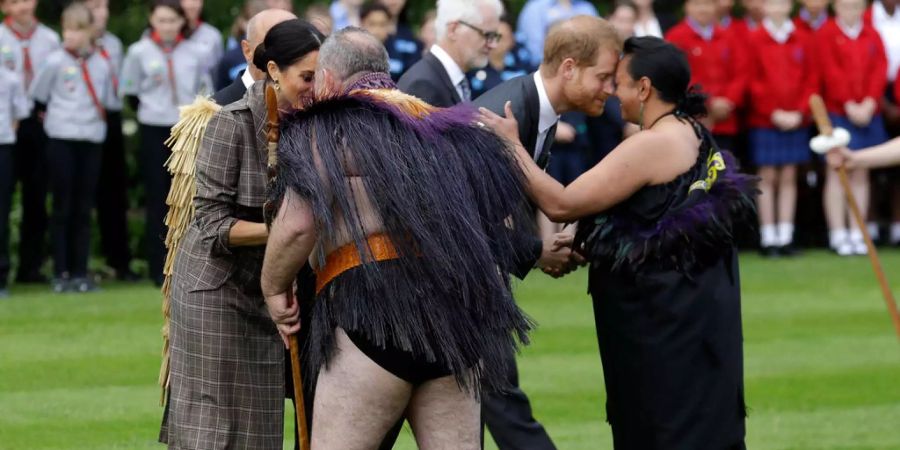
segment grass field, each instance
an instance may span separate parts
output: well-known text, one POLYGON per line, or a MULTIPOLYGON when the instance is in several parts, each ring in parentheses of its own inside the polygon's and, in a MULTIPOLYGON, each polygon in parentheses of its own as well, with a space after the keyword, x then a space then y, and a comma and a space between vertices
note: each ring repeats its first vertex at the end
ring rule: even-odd
MULTIPOLYGON (((749 405, 748 448, 755 449, 900 450, 900 346, 866 258, 841 259, 822 252, 811 252, 799 259, 768 261, 749 254, 742 257, 743 299, 747 401, 749 405)), ((159 295, 149 284, 129 285, 107 284, 101 293, 86 295, 50 295, 47 287, 13 288, 13 298, 0 301, 0 449, 160 449, 155 440, 161 415, 156 384, 160 345, 159 295)), ((520 304, 541 324, 530 347, 519 358, 523 388, 531 397, 536 415, 543 422, 560 449, 611 449, 611 435, 603 413, 604 392, 590 302, 585 293, 586 271, 557 281, 535 274, 517 288, 520 304)), ((886 251, 882 260, 895 291, 900 291, 900 251, 886 251)), ((397 448, 415 448, 407 430, 397 448)))

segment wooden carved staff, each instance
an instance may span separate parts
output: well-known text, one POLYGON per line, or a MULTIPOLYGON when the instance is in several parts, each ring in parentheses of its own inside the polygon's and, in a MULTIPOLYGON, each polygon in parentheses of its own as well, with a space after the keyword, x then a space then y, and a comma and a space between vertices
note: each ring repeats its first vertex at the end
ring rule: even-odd
MULTIPOLYGON (((289 343, 297 425, 301 450, 310 450, 310 443, 307 425, 303 388, 300 366, 299 345, 297 335, 293 334, 289 338, 289 343)), ((277 176, 277 150, 279 135, 278 101, 276 92, 272 84, 267 84, 266 89, 267 124, 267 173, 269 186, 273 184, 277 176)), ((267 224, 271 227, 271 222, 274 218, 275 204, 269 198, 264 205, 264 213, 267 224)))
MULTIPOLYGON (((869 258, 879 283, 896 331, 898 338, 900 338, 900 317, 895 300, 883 270, 882 265, 860 210, 851 189, 845 167, 841 166, 837 169, 840 180, 842 186, 853 216, 863 235, 868 251, 869 258)), ((812 95, 809 101, 811 112, 821 136, 831 136, 835 131, 828 115, 823 99, 818 95, 812 95)))

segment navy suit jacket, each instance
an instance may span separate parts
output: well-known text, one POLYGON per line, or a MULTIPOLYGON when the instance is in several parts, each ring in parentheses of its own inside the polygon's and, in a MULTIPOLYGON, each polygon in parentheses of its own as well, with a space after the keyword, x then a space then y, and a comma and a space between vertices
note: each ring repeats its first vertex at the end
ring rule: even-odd
MULTIPOLYGON (((532 74, 527 74, 507 81, 495 87, 478 98, 473 102, 475 106, 484 107, 500 115, 505 115, 504 106, 507 101, 511 101, 513 112, 518 122, 520 139, 523 145, 534 156, 536 148, 536 144, 539 133, 540 99, 532 74)), ((527 237, 521 237, 523 254, 512 273, 519 278, 523 278, 534 267, 541 255, 543 245, 542 240, 532 235, 527 237)), ((549 162, 550 149, 555 139, 555 132, 556 124, 549 131, 544 143, 538 165, 545 170, 549 162)))

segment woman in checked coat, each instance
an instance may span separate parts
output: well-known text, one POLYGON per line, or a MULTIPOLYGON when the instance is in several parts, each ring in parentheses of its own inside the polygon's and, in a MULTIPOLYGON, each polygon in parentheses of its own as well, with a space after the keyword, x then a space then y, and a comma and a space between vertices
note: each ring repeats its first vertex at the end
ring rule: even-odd
POLYGON ((263 449, 281 449, 283 440, 283 411, 285 388, 283 344, 268 313, 261 293, 259 280, 267 235, 262 213, 266 190, 266 84, 273 84, 278 95, 279 109, 286 110, 299 107, 302 98, 312 92, 313 75, 322 35, 309 23, 296 19, 280 23, 271 29, 255 53, 254 64, 268 74, 267 80, 257 82, 249 88, 244 98, 223 108, 213 116, 207 127, 196 162, 195 216, 178 249, 171 288, 170 333, 170 369, 168 407, 159 439, 173 449, 250 448, 263 449))

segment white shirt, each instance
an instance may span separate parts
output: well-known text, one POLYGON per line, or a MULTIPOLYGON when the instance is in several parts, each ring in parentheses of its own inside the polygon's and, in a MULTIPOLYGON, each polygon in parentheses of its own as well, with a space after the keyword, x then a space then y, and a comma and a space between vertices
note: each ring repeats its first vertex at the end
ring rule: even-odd
POLYGON ((652 19, 645 22, 644 23, 636 22, 634 26, 634 35, 637 37, 651 36, 654 37, 663 38, 663 33, 658 19, 654 16, 652 19))
POLYGON ((857 39, 861 33, 863 28, 862 20, 853 26, 849 26, 845 24, 840 20, 835 20, 835 22, 838 26, 841 31, 848 37, 853 40, 857 39))
POLYGON ((465 78, 465 74, 459 66, 450 56, 447 52, 436 44, 433 44, 429 51, 441 62, 460 98, 464 100, 466 98, 460 84, 465 78))
POLYGON ((245 87, 245 88, 249 89, 255 82, 255 81, 250 73, 249 67, 245 69, 241 77, 241 80, 245 87))
POLYGON ((539 115, 538 131, 539 133, 535 145, 534 158, 537 162, 541 154, 549 131, 558 121, 560 117, 556 112, 551 104, 548 96, 541 76, 540 71, 536 71, 533 76, 536 86, 538 92, 540 108, 539 115))
POLYGON ((781 27, 777 27, 773 21, 766 17, 761 23, 771 37, 779 44, 784 44, 788 40, 795 29, 794 23, 790 20, 786 20, 782 23, 781 27))
POLYGON ((895 80, 900 69, 900 6, 895 8, 893 15, 889 15, 880 1, 876 0, 872 6, 872 22, 874 27, 878 32, 884 45, 888 62, 888 80, 893 81, 895 80))

